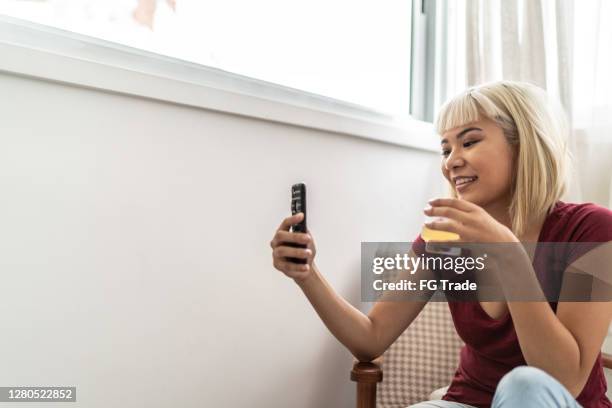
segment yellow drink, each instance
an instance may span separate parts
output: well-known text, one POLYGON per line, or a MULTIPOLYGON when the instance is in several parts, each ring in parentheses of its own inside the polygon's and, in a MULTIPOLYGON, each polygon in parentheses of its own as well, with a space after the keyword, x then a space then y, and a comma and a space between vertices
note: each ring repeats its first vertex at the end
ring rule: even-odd
POLYGON ((452 241, 459 240, 460 236, 455 233, 445 231, 433 230, 425 226, 423 226, 421 234, 422 239, 427 242, 431 240, 438 241, 452 241))

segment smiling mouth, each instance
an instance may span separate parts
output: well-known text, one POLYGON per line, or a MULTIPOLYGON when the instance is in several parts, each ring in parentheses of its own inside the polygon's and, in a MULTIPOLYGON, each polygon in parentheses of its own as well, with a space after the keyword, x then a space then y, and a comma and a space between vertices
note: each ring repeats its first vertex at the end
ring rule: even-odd
POLYGON ((462 179, 458 181, 455 185, 457 191, 460 191, 475 183, 478 179, 478 177, 473 177, 469 179, 462 179))

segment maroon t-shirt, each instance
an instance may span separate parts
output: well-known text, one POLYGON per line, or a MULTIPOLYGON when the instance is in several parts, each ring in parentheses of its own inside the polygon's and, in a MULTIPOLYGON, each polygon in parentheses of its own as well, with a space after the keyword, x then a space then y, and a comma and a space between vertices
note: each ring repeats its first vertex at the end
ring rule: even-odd
MULTIPOLYGON (((492 319, 482 308, 479 302, 475 301, 466 302, 450 301, 448 305, 458 334, 465 343, 460 352, 460 362, 447 392, 442 399, 459 402, 479 407, 490 407, 497 385, 503 376, 515 367, 527 364, 521 351, 510 313, 498 319, 492 319)), ((577 204, 558 201, 546 218, 541 230, 538 242, 612 242, 612 211, 591 203, 577 204)), ((612 407, 612 404, 605 394, 607 389, 600 352, 589 377, 577 400, 584 408, 612 407)), ((415 251, 421 252, 425 243, 419 234, 413 245, 415 251)), ((533 262, 536 273, 547 265, 539 259, 537 252, 533 262)), ((568 265, 578 257, 573 254, 568 254, 568 265)), ((552 308, 556 313, 557 302, 549 302, 552 308)))

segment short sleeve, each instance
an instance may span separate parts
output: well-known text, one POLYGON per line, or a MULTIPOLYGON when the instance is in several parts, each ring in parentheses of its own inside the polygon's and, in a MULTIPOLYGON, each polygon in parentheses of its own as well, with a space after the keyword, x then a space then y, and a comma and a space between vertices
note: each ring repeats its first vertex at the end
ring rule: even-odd
POLYGON ((612 241, 612 211, 604 207, 590 203, 576 211, 576 228, 574 232, 575 238, 571 241, 580 242, 607 242, 612 241))
POLYGON ((588 203, 580 207, 571 218, 572 232, 570 241, 578 244, 570 244, 570 250, 568 255, 567 264, 571 264, 587 252, 598 246, 598 243, 604 243, 612 241, 612 211, 604 207, 592 203, 588 203))

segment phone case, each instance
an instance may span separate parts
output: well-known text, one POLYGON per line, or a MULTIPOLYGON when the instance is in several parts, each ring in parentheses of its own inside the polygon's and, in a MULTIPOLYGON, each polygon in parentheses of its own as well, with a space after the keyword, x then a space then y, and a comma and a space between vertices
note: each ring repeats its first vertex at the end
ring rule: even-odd
MULTIPOLYGON (((307 233, 306 189, 306 187, 304 183, 295 183, 291 189, 291 209, 292 215, 303 211, 304 215, 302 221, 291 226, 291 231, 296 232, 307 233)), ((308 260, 299 258, 288 257, 287 261, 301 264, 305 264, 308 260)), ((306 245, 293 243, 286 243, 287 246, 302 248, 306 248, 306 245)))

